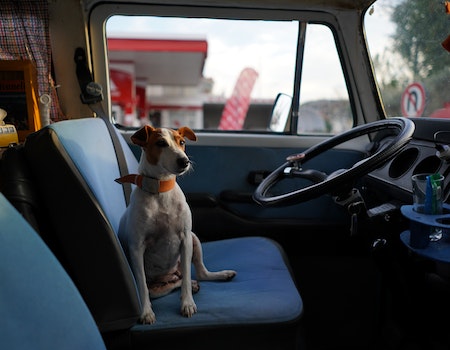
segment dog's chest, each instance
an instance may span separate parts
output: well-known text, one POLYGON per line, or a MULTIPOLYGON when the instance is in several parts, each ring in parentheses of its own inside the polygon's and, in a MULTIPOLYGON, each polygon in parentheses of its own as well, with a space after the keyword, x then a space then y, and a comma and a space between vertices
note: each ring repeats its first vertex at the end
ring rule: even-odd
MULTIPOLYGON (((140 230, 145 232, 146 240, 154 241, 155 236, 178 236, 186 232, 191 230, 191 225, 190 212, 184 196, 180 190, 175 189, 169 193, 163 193, 154 195, 150 195, 145 193, 137 193, 136 203, 139 203, 140 211, 140 230)), ((171 237, 172 240, 177 238, 171 237)))

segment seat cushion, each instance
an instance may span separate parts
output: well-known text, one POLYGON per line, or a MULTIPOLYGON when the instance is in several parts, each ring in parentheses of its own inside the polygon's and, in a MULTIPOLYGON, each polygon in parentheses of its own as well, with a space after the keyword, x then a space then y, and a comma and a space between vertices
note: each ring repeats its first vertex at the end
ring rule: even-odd
POLYGON ((38 350, 56 349, 60 350, 79 349, 106 349, 96 325, 84 302, 76 288, 57 260, 37 234, 18 212, 6 200, 4 196, 0 193, 0 274, 1 278, 0 297, 0 348, 11 350, 33 349, 38 350))
MULTIPOLYGON (((153 307, 157 320, 155 324, 150 326, 144 325, 135 326, 135 329, 162 329, 184 327, 205 327, 231 325, 235 326, 253 324, 268 324, 292 322, 301 316, 303 309, 302 301, 281 253, 277 245, 271 240, 260 237, 247 237, 203 243, 204 263, 212 271, 224 269, 232 269, 238 272, 236 277, 229 282, 213 281, 200 281, 200 290, 194 297, 199 311, 191 318, 182 317, 180 313, 180 290, 152 301, 153 307)), ((195 280, 195 270, 192 276, 195 280)))
POLYGON ((145 347, 150 337, 153 343, 163 344, 168 341, 172 346, 181 346, 191 335, 197 344, 204 337, 211 337, 209 346, 214 349, 230 347, 238 339, 242 347, 247 341, 250 348, 272 341, 280 349, 283 343, 291 344, 293 338, 292 333, 299 329, 298 322, 303 312, 303 302, 293 281, 282 252, 274 241, 261 237, 246 237, 202 243, 205 264, 211 271, 223 269, 233 269, 237 271, 236 277, 229 282, 211 281, 200 281, 200 291, 193 296, 199 311, 189 319, 180 315, 180 289, 166 296, 152 300, 153 309, 156 315, 156 323, 151 325, 137 325, 132 328, 132 341, 135 348, 145 347), (180 340, 170 339, 168 331, 176 329, 184 334, 180 340), (220 344, 214 341, 214 333, 221 339, 220 344))

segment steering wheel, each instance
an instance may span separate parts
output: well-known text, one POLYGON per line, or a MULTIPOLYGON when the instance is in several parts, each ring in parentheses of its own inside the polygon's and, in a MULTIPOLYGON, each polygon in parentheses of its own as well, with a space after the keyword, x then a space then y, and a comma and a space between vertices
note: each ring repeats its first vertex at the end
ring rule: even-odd
POLYGON ((255 201, 262 205, 269 206, 276 206, 289 205, 306 201, 337 190, 344 185, 351 183, 358 178, 367 174, 371 171, 382 165, 401 151, 407 144, 412 137, 415 127, 414 123, 409 119, 398 117, 378 121, 358 126, 324 141, 301 153, 292 155, 286 158, 286 162, 267 176, 259 185, 253 195, 255 201), (379 146, 371 155, 356 163, 350 169, 341 169, 328 174, 312 169, 303 170, 302 165, 326 151, 355 138, 379 131, 393 132, 395 136, 379 146), (309 179, 314 183, 309 186, 279 195, 270 195, 269 190, 282 179, 288 177, 297 177, 309 179))

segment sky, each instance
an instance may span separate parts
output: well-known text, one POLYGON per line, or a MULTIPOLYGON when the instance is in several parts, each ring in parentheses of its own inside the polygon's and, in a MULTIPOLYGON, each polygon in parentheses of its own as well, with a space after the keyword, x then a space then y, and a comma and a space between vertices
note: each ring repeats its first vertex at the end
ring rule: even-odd
MULTIPOLYGON (((203 75, 214 79, 214 95, 226 97, 231 95, 236 80, 241 70, 246 67, 251 67, 257 70, 259 75, 251 97, 267 99, 274 98, 280 91, 292 95, 292 84, 294 77, 295 54, 297 35, 297 23, 290 22, 235 21, 232 26, 228 20, 190 20, 187 25, 185 19, 154 18, 117 16, 110 19, 107 25, 107 32, 150 37, 165 35, 172 35, 176 37, 206 38, 208 42, 208 54, 203 71, 203 75)), ((330 31, 323 26, 317 25, 313 27, 308 27, 303 79, 307 84, 307 88, 302 90, 302 99, 305 101, 323 98, 346 98, 346 92, 343 76, 340 70, 337 53, 330 49, 333 39, 330 31)), ((372 53, 382 53, 386 44, 386 38, 393 30, 393 25, 389 22, 387 13, 377 4, 366 22, 368 38, 373 45, 370 49, 372 53)))
POLYGON ((366 33, 370 47, 371 54, 381 54, 389 44, 390 36, 395 32, 395 25, 389 20, 389 7, 392 6, 395 1, 389 0, 378 0, 366 16, 365 19, 365 23, 366 33), (388 7, 383 7, 383 3, 387 3, 388 7))

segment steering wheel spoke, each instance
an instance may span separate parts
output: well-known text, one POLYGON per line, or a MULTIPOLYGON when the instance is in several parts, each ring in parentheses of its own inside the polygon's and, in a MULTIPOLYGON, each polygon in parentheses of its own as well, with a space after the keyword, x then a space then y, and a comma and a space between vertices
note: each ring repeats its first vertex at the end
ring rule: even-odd
POLYGON ((325 173, 317 170, 311 169, 300 169, 293 167, 286 167, 285 170, 284 174, 289 177, 295 177, 307 179, 314 183, 319 183, 327 179, 328 175, 325 173))

